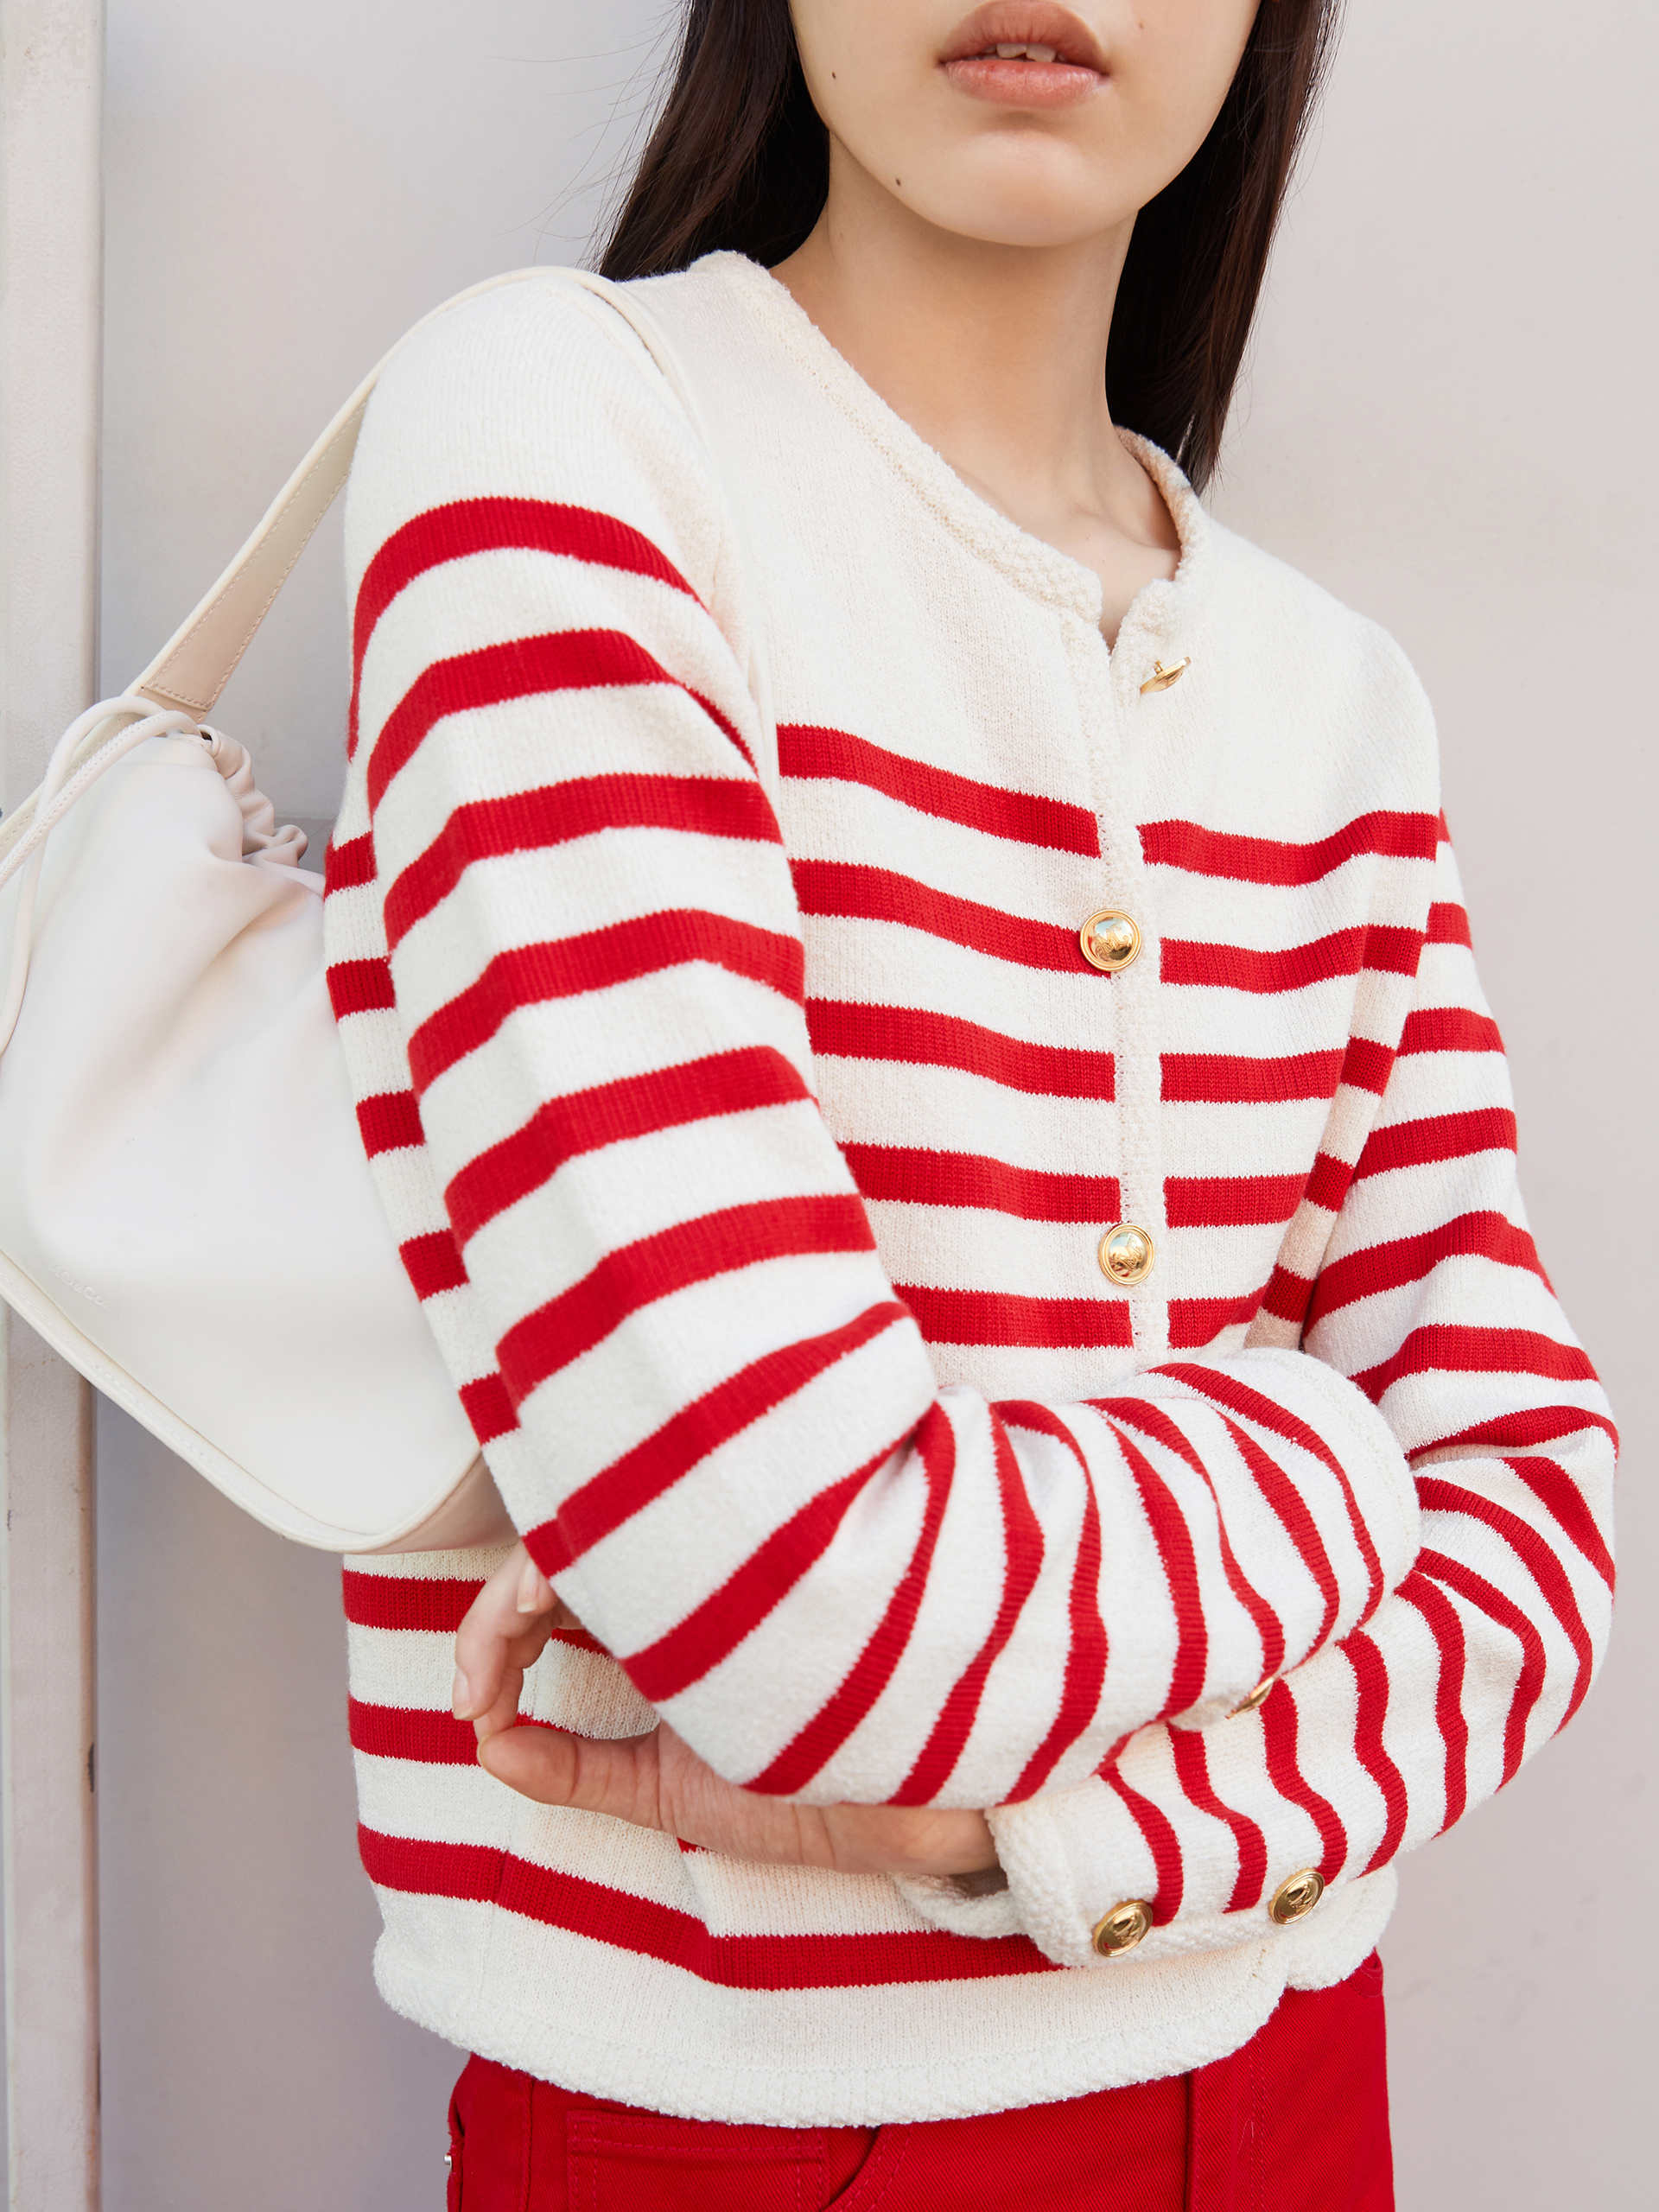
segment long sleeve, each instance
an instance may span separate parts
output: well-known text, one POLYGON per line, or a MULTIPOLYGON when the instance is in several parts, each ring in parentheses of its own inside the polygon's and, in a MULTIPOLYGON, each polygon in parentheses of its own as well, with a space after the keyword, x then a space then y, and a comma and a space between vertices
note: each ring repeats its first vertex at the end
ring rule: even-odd
POLYGON ((1220 1723, 1265 1674, 1294 1669, 1373 1623, 1419 1553, 1418 1505, 1390 1421, 1329 1362, 1282 1348, 1186 1360, 1090 1403, 1006 1402, 938 1383, 921 1332, 885 1274, 858 1190, 817 1107, 804 1007, 802 921, 766 778, 766 735, 747 685, 723 507, 689 430, 631 333, 592 300, 528 285, 448 316, 399 357, 371 404, 349 494, 359 677, 348 794, 329 860, 330 909, 385 951, 336 963, 331 983, 342 1034, 394 1036, 408 1086, 359 1102, 359 1121, 410 1270, 516 1525, 562 1595, 691 1746, 733 1781, 811 1799, 991 1805, 1085 1775, 1154 1722, 1220 1723), (404 1165, 418 1141, 442 1196, 438 1211, 404 1165))
POLYGON ((1094 1964, 1090 1930, 1120 1900, 1143 1900, 1153 1923, 1144 1956, 1230 1945, 1266 1917, 1279 1885, 1307 1868, 1337 1885, 1381 1869, 1489 1797, 1576 1712, 1607 1643, 1612 1591, 1611 1495, 1616 1440, 1603 1394, 1555 1300, 1529 1234, 1516 1180, 1513 1103, 1502 1044, 1478 978, 1452 848, 1444 842, 1415 1001, 1313 1281, 1281 1275, 1277 1305, 1302 1316, 1306 1350, 1359 1386, 1406 1447, 1422 1510, 1422 1547, 1409 1573, 1363 1628, 1345 1634, 1277 1682, 1260 1708, 1201 1727, 1158 1726, 1138 1733, 1096 1779, 992 1815, 1010 1886, 1005 1898, 967 1904, 940 1884, 916 1889, 932 1917, 988 1935, 1020 1924, 1058 1961, 1094 1964))

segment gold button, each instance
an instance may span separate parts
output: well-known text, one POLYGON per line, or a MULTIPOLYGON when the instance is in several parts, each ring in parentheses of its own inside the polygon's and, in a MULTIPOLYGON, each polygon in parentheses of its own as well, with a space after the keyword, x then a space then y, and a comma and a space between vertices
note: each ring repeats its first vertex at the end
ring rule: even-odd
POLYGON ((1122 1287, 1133 1287, 1143 1282, 1152 1272, 1155 1254, 1153 1240, 1144 1230, 1133 1224, 1119 1224, 1106 1230, 1097 1248, 1098 1264, 1109 1279, 1122 1287))
POLYGON ((1101 1957, 1115 1957, 1130 1950, 1139 1944, 1152 1928, 1152 1916, 1149 1907, 1141 1900, 1128 1900, 1120 1903, 1097 1922, 1092 1932, 1093 1948, 1101 1957))
POLYGON ((1287 1925, 1301 1919, 1316 1907, 1324 1894, 1325 1885, 1323 1878, 1316 1869, 1307 1868, 1291 1875, 1275 1891, 1268 1907, 1270 1918, 1277 1924, 1287 1925))
POLYGON ((1233 1708, 1227 1717, 1236 1717, 1259 1708, 1277 1682, 1277 1675, 1270 1675, 1262 1679, 1243 1700, 1233 1708))
POLYGON ((1190 656, 1166 668, 1160 660, 1154 660, 1153 675, 1144 681, 1140 688, 1142 694, 1162 691, 1176 683, 1190 665, 1190 656))
POLYGON ((1083 956, 1096 969, 1109 974, 1126 969, 1136 959, 1141 948, 1141 934, 1136 923, 1127 913, 1108 909, 1092 913, 1083 925, 1079 934, 1083 956))

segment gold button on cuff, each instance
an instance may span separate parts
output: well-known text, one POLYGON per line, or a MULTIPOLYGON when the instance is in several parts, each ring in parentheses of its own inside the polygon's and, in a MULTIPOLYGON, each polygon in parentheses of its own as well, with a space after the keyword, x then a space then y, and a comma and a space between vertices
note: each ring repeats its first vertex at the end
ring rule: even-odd
POLYGON ((1091 1938, 1094 1949, 1102 1957, 1115 1957, 1131 1950, 1141 1942, 1152 1927, 1152 1912, 1147 1904, 1139 1900, 1127 1900, 1115 1906, 1095 1924, 1091 1938))
POLYGON ((1140 687, 1142 695, 1165 690, 1178 681, 1190 665, 1190 656, 1166 668, 1160 660, 1154 660, 1153 674, 1140 687))
POLYGON ((1108 1230, 1101 1239, 1097 1249, 1098 1265, 1110 1281, 1122 1287, 1133 1287, 1143 1282, 1152 1272, 1156 1251, 1149 1234, 1134 1224, 1119 1224, 1108 1230))
POLYGON ((1259 1709, 1278 1681, 1277 1675, 1270 1675, 1262 1679, 1249 1694, 1231 1710, 1228 1717, 1236 1717, 1259 1709))
POLYGON ((1142 939, 1139 927, 1131 917, 1117 910, 1101 910, 1089 916, 1078 935, 1084 958, 1095 968, 1107 973, 1116 973, 1129 966, 1140 954, 1142 939))
POLYGON ((1325 1885, 1323 1878, 1316 1869, 1308 1868, 1292 1874, 1275 1891, 1268 1905, 1269 1916, 1277 1925, 1288 1925, 1303 1918, 1317 1906, 1324 1894, 1325 1885))

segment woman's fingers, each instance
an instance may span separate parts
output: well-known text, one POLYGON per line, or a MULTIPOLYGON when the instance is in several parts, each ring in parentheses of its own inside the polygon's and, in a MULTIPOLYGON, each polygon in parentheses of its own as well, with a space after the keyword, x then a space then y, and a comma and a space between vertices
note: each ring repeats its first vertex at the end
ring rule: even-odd
POLYGON ((997 1865, 995 1841, 983 1814, 968 1810, 853 1806, 806 1807, 745 1789, 720 1777, 664 1723, 645 1736, 613 1741, 576 1737, 541 1725, 509 1725, 480 1741, 479 1758, 486 1770, 512 1789, 539 1802, 574 1807, 662 1830, 722 1855, 747 1860, 827 1867, 850 1873, 995 1875, 997 1865))
POLYGON ((628 1739, 597 1739, 573 1736, 542 1725, 512 1726, 480 1742, 479 1758, 486 1770, 514 1789, 538 1802, 569 1806, 654 1827, 662 1826, 659 1796, 658 1732, 628 1739))
POLYGON ((467 1612, 457 1634, 453 1707, 457 1718, 508 1726, 516 1713, 524 1669, 534 1662, 555 1629, 577 1625, 520 1542, 489 1578, 467 1612))

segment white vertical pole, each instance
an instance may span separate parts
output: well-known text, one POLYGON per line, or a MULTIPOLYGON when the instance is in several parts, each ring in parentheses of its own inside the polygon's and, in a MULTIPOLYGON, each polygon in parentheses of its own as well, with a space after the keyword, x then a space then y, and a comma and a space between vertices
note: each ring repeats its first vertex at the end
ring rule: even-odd
MULTIPOLYGON (((21 1321, 0 1310, 0 1471, 5 1510, 0 1539, 0 1741, 3 1750, 9 2201, 13 2212, 95 2212, 99 2194, 96 1827, 93 1801, 94 1621, 92 1392, 21 1321)), ((0 0, 0 805, 14 804, 37 780, 53 738, 97 693, 98 461, 101 342, 103 0, 0 0)))

